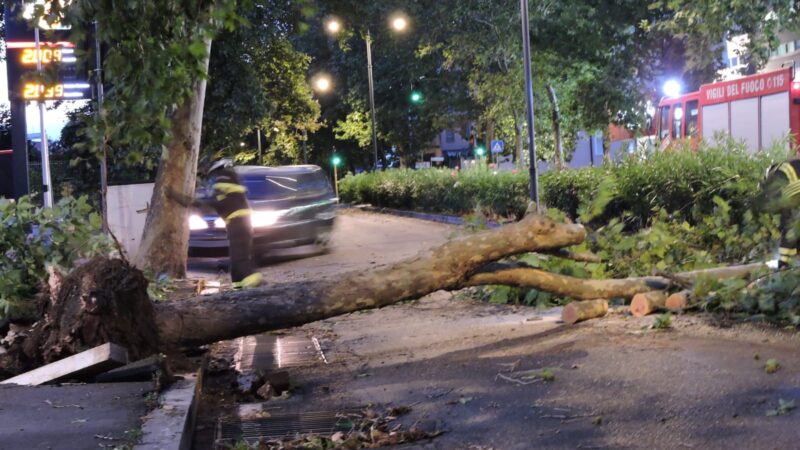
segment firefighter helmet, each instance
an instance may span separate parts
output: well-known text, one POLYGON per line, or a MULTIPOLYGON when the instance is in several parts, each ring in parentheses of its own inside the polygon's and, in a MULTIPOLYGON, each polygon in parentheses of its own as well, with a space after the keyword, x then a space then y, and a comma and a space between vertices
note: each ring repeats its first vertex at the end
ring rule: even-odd
POLYGON ((216 161, 211 164, 207 170, 207 174, 210 174, 220 169, 233 167, 233 160, 225 158, 216 161))

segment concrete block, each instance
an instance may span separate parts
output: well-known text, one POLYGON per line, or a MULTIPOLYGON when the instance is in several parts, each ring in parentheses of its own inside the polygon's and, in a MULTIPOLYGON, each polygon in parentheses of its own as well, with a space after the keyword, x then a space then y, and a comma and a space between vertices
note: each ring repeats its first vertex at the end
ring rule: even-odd
POLYGON ((0 384, 39 385, 64 379, 91 377, 95 375, 124 365, 128 363, 127 349, 112 343, 108 343, 94 348, 14 377, 1 382, 0 384))

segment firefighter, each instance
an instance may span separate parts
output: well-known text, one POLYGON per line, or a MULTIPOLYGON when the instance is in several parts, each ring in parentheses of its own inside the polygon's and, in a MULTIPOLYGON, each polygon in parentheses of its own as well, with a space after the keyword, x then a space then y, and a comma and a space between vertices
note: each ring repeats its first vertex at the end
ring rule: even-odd
POLYGON ((781 269, 787 267, 792 259, 798 255, 798 244, 799 244, 796 213, 800 207, 800 160, 795 159, 774 165, 769 168, 764 182, 763 191, 766 196, 766 204, 770 212, 776 212, 780 214, 780 222, 781 240, 778 255, 777 267, 781 269))
POLYGON ((190 202, 178 201, 186 206, 192 204, 197 206, 204 205, 211 206, 224 221, 229 242, 230 273, 233 287, 237 289, 258 287, 263 281, 263 275, 255 269, 253 259, 253 242, 251 221, 250 217, 251 211, 246 196, 246 188, 241 184, 238 176, 233 169, 233 162, 228 159, 221 159, 211 164, 206 173, 207 179, 213 191, 213 198, 190 202))

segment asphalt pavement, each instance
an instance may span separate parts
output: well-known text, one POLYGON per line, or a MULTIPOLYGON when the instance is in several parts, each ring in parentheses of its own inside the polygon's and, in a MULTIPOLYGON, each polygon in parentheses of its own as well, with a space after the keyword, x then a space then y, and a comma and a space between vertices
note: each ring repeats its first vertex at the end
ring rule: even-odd
MULTIPOLYGON (((650 330, 654 317, 632 318, 620 310, 603 319, 569 327, 559 324, 560 309, 547 310, 472 302, 455 293, 437 292, 420 300, 328 319, 287 332, 318 338, 328 363, 313 362, 289 370, 298 390, 289 401, 267 401, 264 406, 274 411, 327 411, 369 405, 413 406, 407 424, 420 421, 447 431, 432 441, 415 443, 408 448, 455 449, 520 449, 539 448, 756 449, 799 448, 798 412, 789 405, 800 405, 800 339, 796 333, 741 324, 721 329, 710 316, 677 316, 671 331, 650 330), (766 359, 777 358, 782 368, 772 375, 763 370, 766 359)), ((262 269, 267 279, 275 282, 328 276, 393 263, 462 233, 457 227, 405 218, 351 211, 340 216, 330 252, 301 259, 277 259, 262 269)))

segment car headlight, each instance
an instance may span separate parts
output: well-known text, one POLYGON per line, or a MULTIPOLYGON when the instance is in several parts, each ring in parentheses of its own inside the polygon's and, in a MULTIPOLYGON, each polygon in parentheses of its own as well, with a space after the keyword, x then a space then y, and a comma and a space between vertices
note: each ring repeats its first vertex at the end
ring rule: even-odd
POLYGON ((208 225, 206 221, 202 219, 199 215, 191 215, 189 218, 189 227, 191 231, 203 230, 208 229, 208 225))
POLYGON ((284 213, 283 211, 252 211, 251 216, 251 223, 253 228, 259 228, 271 226, 275 224, 278 220, 284 213))
POLYGON ((214 227, 217 228, 222 229, 226 228, 226 224, 224 220, 221 218, 217 218, 214 222, 214 227))

